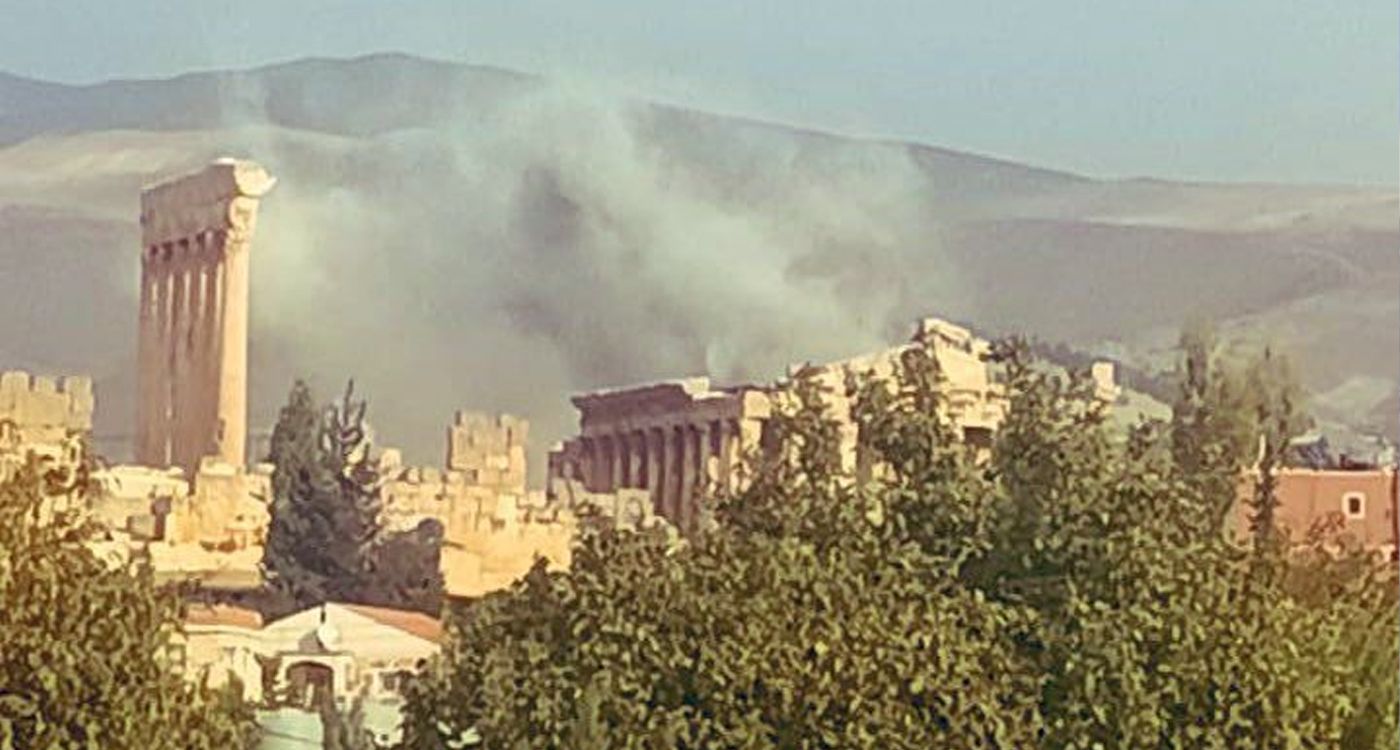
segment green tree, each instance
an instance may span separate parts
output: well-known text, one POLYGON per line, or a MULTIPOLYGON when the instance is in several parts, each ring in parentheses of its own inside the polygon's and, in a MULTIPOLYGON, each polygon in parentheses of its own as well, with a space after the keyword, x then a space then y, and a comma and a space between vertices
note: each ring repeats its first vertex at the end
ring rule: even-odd
POLYGON ((1224 359, 1216 332, 1207 321, 1199 320, 1185 326, 1179 340, 1178 383, 1177 399, 1172 403, 1171 447, 1180 475, 1197 485, 1196 496, 1210 505, 1199 512, 1205 531, 1225 532, 1233 507, 1241 469, 1253 463, 1257 449, 1256 413, 1245 372, 1224 359))
POLYGON ((271 587, 286 598, 277 614, 317 604, 333 597, 337 582, 354 578, 359 571, 355 560, 347 562, 341 545, 339 484, 324 454, 323 414, 307 384, 299 379, 292 387, 287 403, 281 410, 272 435, 268 461, 274 465, 270 519, 265 550, 264 565, 271 587))
MULTIPOLYGON (((747 459, 756 472, 745 490, 713 499, 715 524, 681 543, 658 531, 587 530, 568 573, 548 573, 541 564, 512 589, 454 610, 445 651, 409 689, 405 747, 460 747, 475 731, 485 747, 869 747, 1226 748, 1382 747, 1395 744, 1393 668, 1397 652, 1394 624, 1394 578, 1365 560, 1254 552, 1219 526, 1237 498, 1241 443, 1236 420, 1183 410, 1172 424, 1142 423, 1125 436, 1115 434, 1087 375, 1046 368, 1014 342, 997 350, 1010 404, 989 458, 963 447, 943 419, 936 360, 914 348, 886 380, 856 379, 852 417, 862 428, 856 472, 844 469, 829 401, 818 384, 801 378, 769 426, 769 450, 747 459), (1190 445, 1192 430, 1210 449, 1190 445)), ((1275 417, 1260 397, 1246 414, 1252 431, 1275 417)))
POLYGON ((250 747, 257 737, 252 713, 232 688, 216 691, 187 682, 174 672, 168 656, 179 637, 181 600, 175 591, 156 587, 149 567, 139 562, 112 562, 91 551, 98 532, 81 511, 88 491, 80 477, 61 477, 34 461, 0 487, 0 748, 93 747, 140 750, 250 747))
POLYGON ((381 482, 372 453, 373 447, 366 419, 367 401, 355 397, 353 380, 337 402, 322 408, 307 385, 297 380, 274 428, 268 460, 274 465, 271 515, 264 564, 271 586, 259 604, 273 616, 332 600, 420 610, 435 615, 441 607, 442 579, 438 567, 441 533, 429 528, 387 534, 381 526, 381 482))
POLYGON ((334 482, 333 506, 322 509, 335 540, 322 550, 336 574, 329 581, 329 592, 332 598, 343 601, 384 603, 374 593, 382 588, 377 553, 383 540, 379 478, 373 458, 370 434, 365 419, 367 401, 354 397, 354 382, 350 381, 340 399, 324 410, 321 428, 321 458, 334 482))
MULTIPOLYGON (((1020 658, 1015 640, 1031 627, 1026 609, 992 602, 957 579, 955 560, 967 555, 959 548, 942 548, 932 535, 906 533, 924 520, 960 530, 976 521, 972 506, 947 511, 924 498, 956 495, 957 488, 919 486, 942 481, 941 467, 956 467, 971 482, 970 460, 935 414, 917 411, 920 423, 886 420, 874 403, 860 414, 872 424, 865 449, 874 463, 888 464, 863 483, 843 471, 825 394, 814 381, 798 380, 792 404, 769 423, 779 450, 753 460, 761 465, 751 485, 736 495, 716 498, 716 525, 688 542, 677 542, 663 531, 620 532, 604 527, 585 532, 569 574, 550 574, 540 565, 511 591, 488 597, 455 616, 446 654, 410 687, 406 747, 446 748, 475 730, 485 746, 606 748, 1027 747, 1039 734, 1039 674, 1020 658)), ((933 391, 913 383, 901 389, 855 384, 885 405, 913 412, 933 391)))

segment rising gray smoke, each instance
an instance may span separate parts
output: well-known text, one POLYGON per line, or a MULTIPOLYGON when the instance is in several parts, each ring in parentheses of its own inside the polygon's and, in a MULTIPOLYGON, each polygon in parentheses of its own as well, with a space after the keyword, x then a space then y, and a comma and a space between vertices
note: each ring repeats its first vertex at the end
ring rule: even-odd
POLYGON ((441 449, 441 429, 455 408, 510 410, 536 422, 534 457, 572 428, 570 392, 703 373, 723 382, 773 378, 791 361, 842 357, 880 346, 910 325, 908 290, 951 289, 946 276, 937 284, 911 279, 899 260, 911 245, 926 257, 937 248, 922 198, 927 178, 895 147, 767 137, 761 132, 712 144, 704 132, 666 132, 673 124, 644 107, 585 92, 547 85, 518 92, 487 107, 471 100, 447 124, 353 140, 293 138, 277 130, 243 129, 239 151, 266 164, 282 181, 264 203, 255 263, 255 419, 269 423, 289 377, 305 372, 325 391, 347 376, 358 377, 382 436, 428 461, 441 449))

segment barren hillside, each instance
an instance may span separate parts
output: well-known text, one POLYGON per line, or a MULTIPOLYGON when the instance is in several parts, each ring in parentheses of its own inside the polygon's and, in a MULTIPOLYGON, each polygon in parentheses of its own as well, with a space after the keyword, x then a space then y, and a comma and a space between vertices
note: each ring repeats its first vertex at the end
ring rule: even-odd
POLYGON ((434 461, 453 408, 517 410, 539 423, 537 450, 569 428, 568 391, 705 371, 722 380, 771 377, 789 362, 846 355, 904 337, 912 318, 934 313, 968 322, 989 334, 1020 331, 1153 367, 1167 366, 1165 347, 1187 315, 1209 314, 1240 338, 1270 337, 1300 359, 1319 414, 1338 430, 1393 429, 1400 356, 1395 322, 1400 314, 1400 208, 1394 187, 1227 185, 1091 178, 918 144, 866 140, 599 96, 592 91, 502 71, 386 55, 352 60, 308 60, 256 70, 76 87, 0 77, 0 366, 95 374, 101 401, 99 432, 118 439, 130 425, 137 265, 137 199, 141 185, 226 154, 257 158, 282 180, 265 204, 254 262, 253 422, 268 425, 295 374, 306 374, 328 391, 353 374, 367 394, 382 439, 434 461))

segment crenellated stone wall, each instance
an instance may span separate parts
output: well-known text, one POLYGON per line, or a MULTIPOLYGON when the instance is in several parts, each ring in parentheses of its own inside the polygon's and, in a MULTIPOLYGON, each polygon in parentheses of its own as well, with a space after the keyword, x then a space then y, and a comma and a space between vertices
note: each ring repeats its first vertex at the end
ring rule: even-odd
POLYGON ((81 461, 83 440, 90 432, 95 403, 91 381, 88 377, 73 376, 58 378, 31 375, 25 372, 7 371, 0 374, 0 481, 7 479, 25 463, 32 454, 65 466, 75 466, 81 461))
POLYGON ((447 431, 446 467, 403 466, 399 452, 392 449, 381 452, 378 469, 381 477, 382 521, 389 531, 407 531, 430 519, 443 525, 441 567, 449 596, 476 597, 508 585, 528 571, 537 555, 547 558, 555 569, 567 567, 576 525, 570 513, 545 504, 543 493, 529 493, 526 488, 526 445, 529 423, 518 417, 458 411, 447 431))
POLYGON ((72 376, 58 378, 32 375, 17 371, 0 372, 0 443, 8 440, 15 444, 46 444, 58 443, 72 434, 83 434, 90 432, 95 404, 91 378, 72 376))

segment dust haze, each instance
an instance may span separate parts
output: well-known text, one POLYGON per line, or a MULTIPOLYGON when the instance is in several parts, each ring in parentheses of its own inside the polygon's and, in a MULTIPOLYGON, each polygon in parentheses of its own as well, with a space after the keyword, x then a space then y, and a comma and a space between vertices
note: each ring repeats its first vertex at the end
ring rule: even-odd
MULTIPOLYGON (((231 152, 260 161, 281 180, 263 203, 254 255, 253 394, 278 393, 278 383, 303 374, 327 397, 352 375, 369 401, 381 443, 404 446, 412 459, 435 462, 453 409, 509 410, 532 419, 535 477, 547 446, 573 428, 572 391, 706 373, 722 383, 775 377, 791 362, 850 356, 902 337, 911 323, 911 270, 901 260, 916 249, 923 268, 937 251, 937 229, 916 197, 926 195, 928 178, 897 149, 844 148, 813 159, 800 146, 727 138, 724 149, 679 160, 646 136, 645 112, 631 103, 573 83, 536 86, 482 108, 477 100, 443 124, 336 142, 311 152, 275 130, 257 128, 256 93, 240 90, 231 111, 242 140, 231 152), (721 160, 749 172, 756 164, 771 178, 735 191, 713 177, 721 160), (809 169, 821 172, 822 180, 801 179, 809 169)), ((921 294, 957 286, 946 264, 944 274, 917 284, 921 294)), ((253 424, 272 424, 278 404, 254 400, 253 424)))

